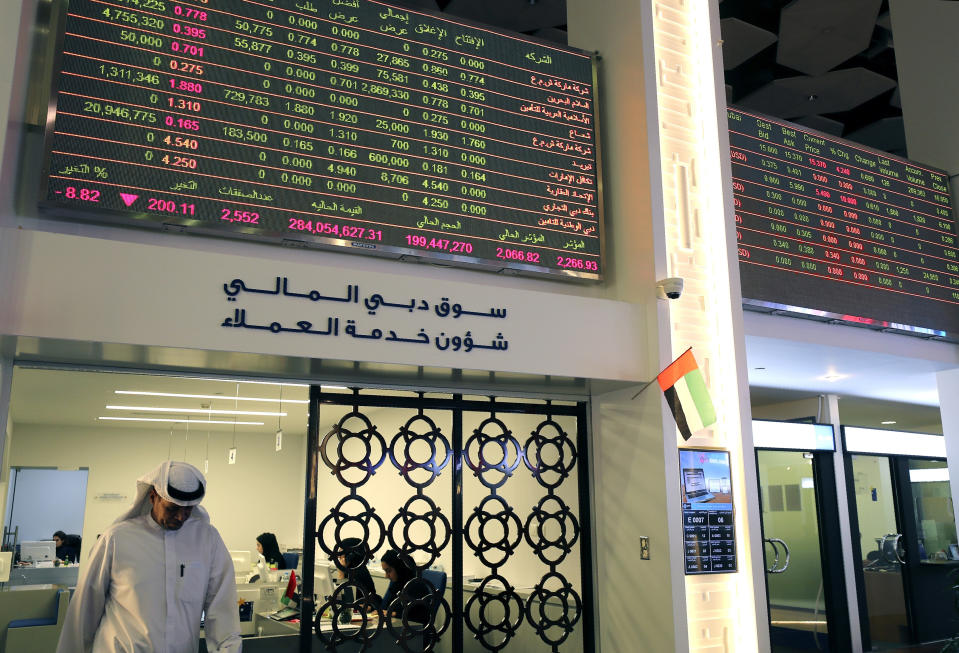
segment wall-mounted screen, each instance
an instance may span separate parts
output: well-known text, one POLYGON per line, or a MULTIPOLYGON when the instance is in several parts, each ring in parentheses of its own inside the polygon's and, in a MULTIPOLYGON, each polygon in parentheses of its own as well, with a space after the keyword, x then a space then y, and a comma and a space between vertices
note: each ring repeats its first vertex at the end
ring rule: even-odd
POLYGON ((680 485, 683 515, 686 574, 725 573, 736 571, 736 548, 729 451, 707 450, 679 449, 680 485))
POLYGON ((106 219, 301 246, 312 246, 563 278, 600 279, 603 272, 599 159, 594 92, 594 57, 583 52, 371 0, 217 0, 59 0, 57 63, 47 128, 47 159, 40 204, 44 210, 76 220, 106 219))
POLYGON ((947 173, 802 127, 734 108, 727 110, 742 293, 745 304, 940 337, 959 338, 959 249, 947 173))

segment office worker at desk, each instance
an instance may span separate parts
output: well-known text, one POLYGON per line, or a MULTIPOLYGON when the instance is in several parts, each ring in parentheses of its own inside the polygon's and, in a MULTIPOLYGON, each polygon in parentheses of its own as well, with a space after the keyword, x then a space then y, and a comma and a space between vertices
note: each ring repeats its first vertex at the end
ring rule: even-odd
POLYGON ((135 504, 106 530, 94 545, 69 607, 56 653, 197 653, 202 614, 205 610, 205 635, 208 652, 239 653, 242 649, 233 562, 217 530, 211 525, 208 513, 198 505, 205 495, 205 479, 199 470, 185 462, 166 461, 138 480, 135 504))
POLYGON ((66 534, 63 530, 59 530, 54 533, 52 538, 55 543, 56 549, 56 558, 65 562, 77 562, 79 559, 82 540, 80 536, 75 534, 66 534))
POLYGON ((270 532, 264 532, 256 537, 258 553, 264 556, 267 566, 274 567, 279 570, 286 569, 286 563, 279 548, 277 540, 274 534, 270 532))
MULTIPOLYGON (((390 582, 381 604, 381 611, 387 616, 394 618, 402 618, 402 609, 401 605, 390 606, 400 595, 409 582, 415 578, 415 565, 409 556, 395 550, 389 550, 381 557, 381 565, 387 578, 390 582)), ((420 603, 412 605, 408 612, 408 620, 412 622, 425 623, 429 620, 427 605, 420 603)), ((422 599, 428 591, 423 585, 418 583, 411 586, 407 590, 406 596, 411 600, 422 599)))
POLYGON ((337 570, 338 579, 345 580, 351 585, 358 587, 362 593, 374 607, 379 606, 381 599, 376 593, 374 582, 365 564, 368 554, 365 544, 359 538, 352 537, 344 539, 337 547, 335 551, 338 563, 337 570))

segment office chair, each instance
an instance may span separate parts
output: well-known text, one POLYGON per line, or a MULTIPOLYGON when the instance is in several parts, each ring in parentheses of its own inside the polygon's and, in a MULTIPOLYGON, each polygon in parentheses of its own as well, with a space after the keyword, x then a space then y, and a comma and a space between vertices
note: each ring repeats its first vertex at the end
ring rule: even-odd
MULTIPOLYGON (((422 570, 422 578, 434 586, 439 592, 440 597, 444 596, 447 582, 447 572, 429 569, 422 570)), ((431 621, 435 622, 436 615, 439 605, 439 601, 433 601, 431 612, 431 621)))
POLYGON ((295 570, 297 566, 299 558, 299 554, 297 553, 287 552, 282 554, 287 569, 295 570))

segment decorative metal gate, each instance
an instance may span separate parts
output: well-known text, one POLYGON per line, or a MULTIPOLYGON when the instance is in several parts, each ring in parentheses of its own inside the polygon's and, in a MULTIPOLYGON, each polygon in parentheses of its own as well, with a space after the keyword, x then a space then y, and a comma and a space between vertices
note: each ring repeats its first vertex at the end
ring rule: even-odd
MULTIPOLYGON (((305 640, 313 631, 324 649, 335 651, 383 650, 384 643, 407 652, 519 650, 561 652, 593 651, 591 561, 586 462, 585 403, 487 398, 465 399, 460 395, 365 391, 325 392, 315 386, 311 389, 305 533, 303 570, 313 569, 315 545, 332 561, 343 580, 327 600, 320 599, 314 626, 303 620, 301 650, 312 650, 305 640), (380 598, 369 591, 367 565, 392 548, 414 569, 414 575, 384 608, 394 618, 378 618, 380 598), (329 473, 318 496, 319 478, 329 473), (518 586, 517 579, 536 582, 518 586)), ((303 597, 313 596, 313 577, 305 572, 303 597)))

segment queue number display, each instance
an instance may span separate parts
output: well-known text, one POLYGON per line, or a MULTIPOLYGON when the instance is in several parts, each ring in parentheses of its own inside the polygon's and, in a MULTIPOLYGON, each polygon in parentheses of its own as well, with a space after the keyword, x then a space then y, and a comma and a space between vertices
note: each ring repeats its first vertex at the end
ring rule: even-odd
POLYGON ((45 211, 73 219, 103 219, 182 226, 191 231, 430 260, 563 278, 595 280, 603 275, 593 56, 583 52, 371 0, 69 0, 57 20, 59 34, 52 104, 57 108, 46 129, 47 152, 40 204, 45 211))
POLYGON ((788 123, 735 108, 728 108, 728 120, 735 214, 743 297, 745 302, 785 309, 797 309, 850 322, 950 338, 959 337, 959 247, 947 173, 788 123))

